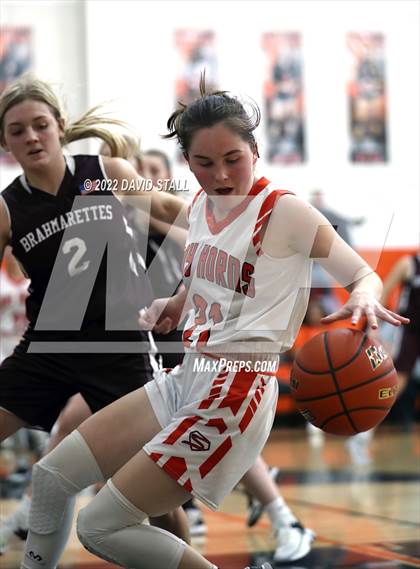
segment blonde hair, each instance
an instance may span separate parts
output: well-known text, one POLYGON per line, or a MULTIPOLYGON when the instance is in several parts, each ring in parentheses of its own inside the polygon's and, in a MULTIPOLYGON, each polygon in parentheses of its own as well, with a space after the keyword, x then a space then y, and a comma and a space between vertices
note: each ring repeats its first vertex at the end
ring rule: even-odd
MULTIPOLYGON (((138 168, 141 169, 143 165, 143 154, 140 149, 141 146, 139 137, 131 134, 123 133, 122 135, 125 145, 122 155, 119 156, 127 160, 131 156, 136 160, 138 168)), ((107 146, 109 147, 108 143, 104 141, 101 146, 99 150, 99 154, 103 154, 104 150, 107 146)))
POLYGON ((127 128, 126 124, 121 121, 103 115, 98 112, 102 105, 96 106, 87 111, 84 115, 75 122, 67 123, 59 100, 50 85, 31 74, 25 74, 6 88, 0 96, 0 143, 4 145, 4 122, 5 114, 14 106, 27 100, 35 100, 47 104, 56 120, 62 125, 64 134, 61 140, 63 145, 79 140, 93 137, 102 139, 109 147, 112 156, 123 157, 127 154, 127 142, 124 135, 112 132, 101 125, 109 125, 127 128))

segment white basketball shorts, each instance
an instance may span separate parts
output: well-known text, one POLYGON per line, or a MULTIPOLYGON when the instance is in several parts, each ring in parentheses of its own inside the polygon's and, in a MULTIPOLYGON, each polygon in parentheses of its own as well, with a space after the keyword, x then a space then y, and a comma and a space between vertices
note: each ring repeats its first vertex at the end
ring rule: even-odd
POLYGON ((155 379, 144 386, 162 429, 143 449, 151 459, 188 491, 215 511, 222 500, 233 488, 254 463, 268 438, 274 419, 278 394, 277 378, 252 371, 228 371, 222 368, 212 369, 214 360, 194 354, 186 354, 182 365, 169 371, 161 370, 155 373, 155 379))

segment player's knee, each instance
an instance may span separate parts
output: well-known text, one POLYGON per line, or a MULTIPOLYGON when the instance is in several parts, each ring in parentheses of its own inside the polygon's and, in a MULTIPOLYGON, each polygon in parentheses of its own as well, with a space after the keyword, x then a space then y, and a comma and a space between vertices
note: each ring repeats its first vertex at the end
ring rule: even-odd
POLYGON ((39 463, 35 464, 32 471, 32 505, 29 520, 29 527, 35 532, 39 534, 48 534, 57 530, 60 526, 62 520, 65 507, 68 499, 68 495, 63 486, 57 473, 52 469, 48 468, 45 459, 39 463))
POLYGON ((125 498, 114 485, 110 479, 107 484, 103 487, 94 499, 84 508, 79 513, 77 521, 77 532, 80 542, 90 551, 100 551, 107 537, 117 531, 130 526, 142 524, 147 517, 147 514, 138 509, 125 498))
POLYGON ((111 480, 108 483, 90 503, 90 504, 79 512, 77 524, 77 533, 80 541, 88 551, 112 563, 125 567, 134 567, 143 568, 142 561, 145 569, 151 567, 174 569, 178 567, 186 546, 185 542, 170 533, 158 528, 143 524, 147 515, 126 499, 113 484, 111 480))
POLYGON ((102 474, 92 453, 80 433, 75 431, 33 467, 32 482, 33 493, 32 498, 32 505, 29 522, 30 527, 36 532, 42 534, 52 533, 58 529, 62 520, 69 498, 88 486, 99 480, 103 480, 102 474))

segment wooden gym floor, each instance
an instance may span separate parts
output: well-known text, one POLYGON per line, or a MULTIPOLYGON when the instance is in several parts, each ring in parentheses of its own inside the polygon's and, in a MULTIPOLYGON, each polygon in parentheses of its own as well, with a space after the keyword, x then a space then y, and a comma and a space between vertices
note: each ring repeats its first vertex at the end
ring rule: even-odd
MULTIPOLYGON (((353 465, 343 439, 328 437, 322 447, 311 447, 304 429, 274 429, 263 454, 269 464, 281 467, 278 481, 285 499, 304 524, 314 530, 317 537, 311 552, 305 559, 281 566, 292 569, 399 569, 420 566, 420 468, 420 430, 418 426, 412 433, 401 433, 397 428, 381 427, 370 445, 371 463, 361 466, 353 465)), ((221 569, 241 569, 249 564, 271 561, 274 546, 267 519, 263 516, 255 528, 246 528, 246 498, 237 489, 224 502, 220 511, 215 513, 203 508, 208 533, 206 538, 198 538, 192 542, 221 569)), ((110 565, 84 551, 74 532, 59 566, 63 569, 105 569, 110 565)), ((19 567, 23 543, 16 540, 0 559, 1 569, 14 569, 19 567)), ((1 512, 3 516, 14 509, 16 501, 12 499, 1 499, 1 512)), ((79 507, 90 498, 79 498, 79 507)))

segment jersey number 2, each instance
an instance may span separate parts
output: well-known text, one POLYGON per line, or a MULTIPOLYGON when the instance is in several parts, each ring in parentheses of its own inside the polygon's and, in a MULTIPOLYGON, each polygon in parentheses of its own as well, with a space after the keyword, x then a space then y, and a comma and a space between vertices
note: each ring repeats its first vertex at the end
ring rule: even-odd
POLYGON ((70 276, 72 277, 77 275, 88 269, 90 262, 87 260, 79 264, 82 258, 85 254, 87 250, 86 243, 80 238, 76 237, 66 241, 62 248, 63 253, 67 255, 69 253, 74 249, 76 249, 68 265, 68 271, 70 276))

